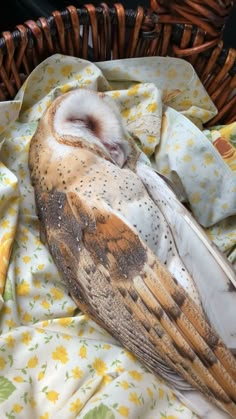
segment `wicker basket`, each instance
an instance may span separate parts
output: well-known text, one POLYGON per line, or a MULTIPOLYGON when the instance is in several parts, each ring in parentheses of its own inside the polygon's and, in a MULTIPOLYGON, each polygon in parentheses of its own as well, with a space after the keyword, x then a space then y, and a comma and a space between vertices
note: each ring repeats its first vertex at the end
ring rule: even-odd
POLYGON ((95 61, 99 61, 129 57, 152 56, 172 56, 184 58, 192 64, 219 111, 217 116, 207 124, 211 125, 222 123, 229 123, 236 120, 236 49, 224 49, 222 35, 225 22, 233 6, 233 0, 150 0, 150 9, 146 10, 138 6, 136 10, 125 10, 121 4, 115 4, 111 9, 104 2, 97 8, 90 4, 78 9, 74 5, 61 12, 55 10, 49 18, 41 17, 37 22, 30 20, 19 26, 12 32, 3 32, 0 41, 0 101, 7 100, 13 98, 30 72, 45 58, 55 53, 61 53, 95 61), (88 47, 89 34, 89 28, 91 28, 93 48, 88 47))

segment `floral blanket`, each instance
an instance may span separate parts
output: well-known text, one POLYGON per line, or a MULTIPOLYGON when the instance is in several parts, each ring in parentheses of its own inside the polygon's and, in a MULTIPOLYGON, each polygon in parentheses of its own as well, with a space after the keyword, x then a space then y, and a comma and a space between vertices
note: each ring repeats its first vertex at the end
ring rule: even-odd
POLYGON ((42 63, 33 71, 14 100, 0 103, 0 323, 0 418, 46 419, 53 418, 113 419, 117 418, 174 419, 192 419, 196 416, 177 397, 161 379, 148 372, 134 357, 100 327, 79 312, 63 285, 57 270, 46 247, 40 242, 38 221, 35 210, 34 197, 28 170, 28 153, 30 141, 42 113, 55 97, 74 88, 81 87, 102 91, 113 97, 120 109, 123 120, 129 130, 139 138, 143 150, 150 158, 155 168, 172 180, 183 199, 188 201, 193 213, 219 247, 226 253, 233 263, 236 258, 236 180, 235 176, 236 162, 235 150, 236 124, 203 131, 202 124, 214 116, 217 112, 191 66, 185 61, 166 58, 142 58, 93 64, 77 58, 55 55, 42 63))

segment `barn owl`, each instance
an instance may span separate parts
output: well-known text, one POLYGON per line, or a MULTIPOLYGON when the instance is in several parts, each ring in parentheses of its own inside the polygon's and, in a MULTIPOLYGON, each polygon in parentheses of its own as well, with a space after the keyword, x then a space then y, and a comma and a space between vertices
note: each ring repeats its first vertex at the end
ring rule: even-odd
POLYGON ((234 287, 235 276, 231 267, 219 252, 210 242, 167 184, 149 165, 122 123, 119 112, 111 98, 104 94, 78 88, 57 98, 45 112, 31 141, 29 156, 29 166, 42 236, 69 291, 79 308, 112 334, 150 370, 165 379, 195 411, 201 417, 210 419, 236 417, 236 360, 222 339, 221 324, 216 310, 220 308, 223 325, 228 316, 235 316, 236 312, 234 287), (211 306, 211 300, 218 289, 218 307, 211 306), (231 303, 232 311, 224 316, 224 302, 231 303))

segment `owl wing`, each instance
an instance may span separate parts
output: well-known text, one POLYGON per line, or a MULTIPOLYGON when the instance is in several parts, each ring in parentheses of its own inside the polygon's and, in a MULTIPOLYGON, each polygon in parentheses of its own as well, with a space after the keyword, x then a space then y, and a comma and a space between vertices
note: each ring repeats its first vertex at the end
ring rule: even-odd
POLYGON ((199 292, 203 306, 209 320, 231 351, 236 352, 236 276, 232 266, 225 257, 219 250, 209 239, 203 230, 191 215, 189 211, 183 206, 165 180, 155 173, 152 168, 141 162, 137 164, 136 170, 138 175, 142 180, 151 197, 161 210, 167 221, 170 227, 175 240, 178 252, 186 267, 192 276, 199 292))
POLYGON ((118 339, 126 348, 134 353, 147 368, 165 378, 177 389, 196 388, 234 417, 236 417, 236 362, 232 355, 201 314, 197 307, 166 269, 140 239, 136 232, 108 207, 100 204, 90 208, 83 198, 73 192, 64 193, 59 191, 43 192, 35 187, 36 201, 40 221, 52 256, 70 292, 80 308, 118 339))

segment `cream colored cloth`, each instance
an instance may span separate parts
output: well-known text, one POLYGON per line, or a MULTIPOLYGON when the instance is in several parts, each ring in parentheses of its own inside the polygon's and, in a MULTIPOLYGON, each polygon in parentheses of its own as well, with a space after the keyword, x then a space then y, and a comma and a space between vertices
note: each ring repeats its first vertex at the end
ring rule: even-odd
POLYGON ((94 64, 76 58, 55 55, 39 65, 30 75, 14 101, 0 104, 0 130, 1 134, 0 171, 0 328, 0 417, 34 419, 62 418, 107 419, 119 418, 172 419, 192 419, 196 416, 181 403, 161 380, 145 370, 135 358, 91 320, 78 312, 74 303, 63 286, 56 268, 47 250, 39 240, 39 227, 35 209, 33 189, 30 184, 28 165, 29 144, 39 118, 55 97, 74 88, 81 87, 103 91, 112 96, 120 108, 122 117, 129 130, 140 139, 142 148, 152 160, 155 167, 175 182, 189 201, 198 220, 208 227, 222 219, 227 220, 235 209, 236 186, 234 173, 227 165, 209 140, 200 129, 203 123, 215 115, 216 110, 190 65, 186 61, 164 58, 133 59, 94 64))

